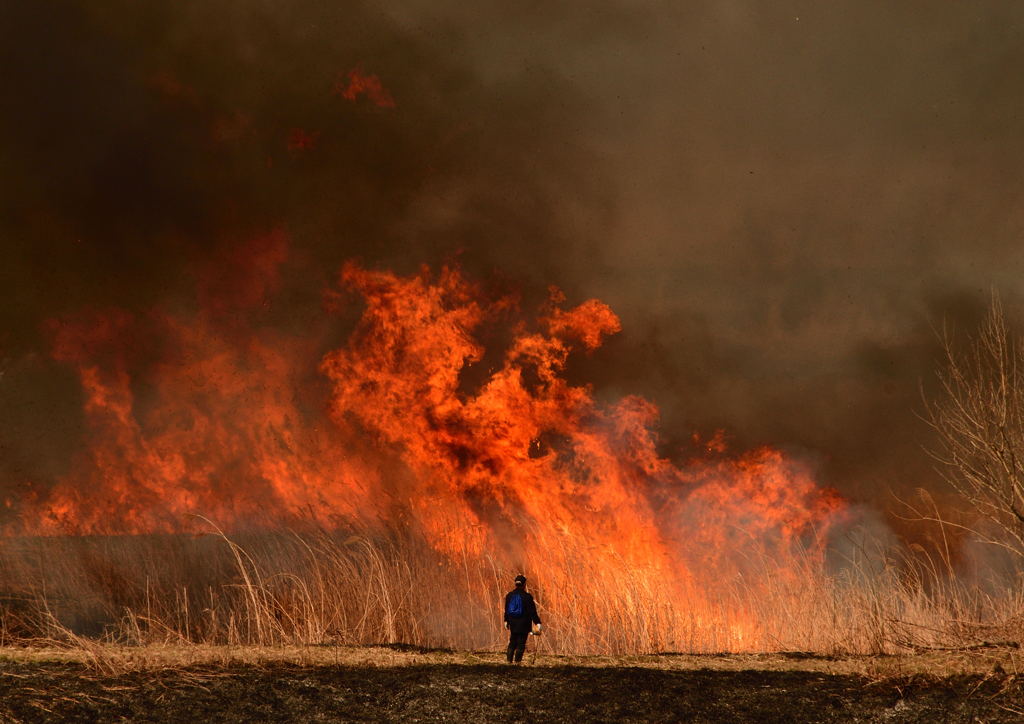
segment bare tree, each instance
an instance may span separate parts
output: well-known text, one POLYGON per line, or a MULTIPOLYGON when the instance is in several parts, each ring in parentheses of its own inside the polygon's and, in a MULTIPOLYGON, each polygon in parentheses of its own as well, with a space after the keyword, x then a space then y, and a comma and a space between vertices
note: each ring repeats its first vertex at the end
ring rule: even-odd
POLYGON ((982 518, 993 523, 1001 534, 996 541, 1024 556, 1024 346, 1020 337, 1008 330, 998 298, 994 296, 989 311, 977 336, 957 345, 950 333, 944 334, 945 359, 939 374, 942 393, 928 409, 930 420, 941 441, 941 449, 934 454, 944 465, 943 473, 947 480, 982 518))

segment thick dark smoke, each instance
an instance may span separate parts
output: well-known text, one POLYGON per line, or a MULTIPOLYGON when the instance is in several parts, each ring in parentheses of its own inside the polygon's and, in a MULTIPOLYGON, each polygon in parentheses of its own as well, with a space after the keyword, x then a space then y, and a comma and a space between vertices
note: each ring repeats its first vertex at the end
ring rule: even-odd
POLYGON ((601 397, 641 393, 661 406, 667 455, 687 456, 692 434, 725 429, 739 449, 766 442, 820 461, 820 480, 859 500, 885 508, 889 492, 940 486, 923 447, 931 444, 920 395, 931 390, 943 322, 970 330, 994 289, 1011 309, 1021 304, 1024 215, 1024 9, 1016 2, 664 3, 470 3, 202 2, 20 2, 0 7, 0 487, 8 498, 65 472, 82 439, 81 394, 74 373, 50 359, 46 323, 91 309, 185 309, 231 265, 240 240, 287 233, 289 253, 266 323, 296 331, 320 313, 323 291, 346 258, 406 273, 455 258, 473 277, 521 286, 527 310, 555 283, 575 302, 600 297, 622 317, 624 331, 595 355, 574 360, 572 375, 592 382, 601 397))

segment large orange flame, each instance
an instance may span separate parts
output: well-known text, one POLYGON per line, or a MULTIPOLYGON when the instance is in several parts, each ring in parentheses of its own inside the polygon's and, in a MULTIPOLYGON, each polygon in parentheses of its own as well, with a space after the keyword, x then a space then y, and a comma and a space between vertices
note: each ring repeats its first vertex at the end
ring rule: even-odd
MULTIPOLYGON (((359 296, 366 306, 346 345, 322 355, 318 374, 308 363, 320 342, 249 324, 274 295, 288 240, 276 231, 228 255, 233 276, 219 263, 199 270, 199 312, 191 318, 154 309, 144 320, 118 310, 94 311, 53 323, 54 358, 77 367, 85 395, 88 446, 71 473, 37 504, 26 506, 23 531, 41 533, 142 532, 190 530, 198 514, 228 529, 249 525, 289 526, 311 519, 324 526, 352 523, 403 527, 445 556, 493 556, 525 566, 538 546, 545 545, 547 566, 561 565, 553 550, 589 551, 595 565, 608 558, 642 567, 671 587, 741 569, 744 557, 730 554, 754 543, 758 552, 786 556, 796 545, 820 555, 826 534, 845 507, 837 494, 819 487, 806 467, 771 448, 759 448, 734 459, 715 453, 678 466, 658 453, 658 409, 645 399, 631 395, 610 406, 598 404, 589 388, 570 384, 562 374, 574 345, 590 353, 621 326, 614 312, 595 299, 566 311, 557 289, 534 322, 516 321, 503 359, 474 391, 463 390, 466 368, 485 356, 476 335, 483 323, 515 317, 516 301, 508 297, 490 298, 453 267, 406 277, 347 264, 340 274, 341 287, 359 296), (137 365, 132 358, 149 356, 159 361, 137 365), (146 369, 140 380, 129 370, 146 369)), ((707 448, 713 452, 725 447, 718 436, 707 448)))

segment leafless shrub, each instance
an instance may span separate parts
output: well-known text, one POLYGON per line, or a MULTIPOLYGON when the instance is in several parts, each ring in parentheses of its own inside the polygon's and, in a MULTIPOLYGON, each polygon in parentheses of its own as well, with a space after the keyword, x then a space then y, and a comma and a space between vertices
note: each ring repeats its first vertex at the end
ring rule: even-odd
POLYGON ((942 447, 936 454, 946 479, 980 518, 992 526, 972 526, 974 532, 992 543, 1009 547, 1018 554, 1024 555, 1024 341, 1008 329, 999 299, 994 297, 987 316, 977 336, 959 345, 948 332, 944 336, 945 360, 939 375, 942 395, 928 408, 930 422, 938 434, 942 447))

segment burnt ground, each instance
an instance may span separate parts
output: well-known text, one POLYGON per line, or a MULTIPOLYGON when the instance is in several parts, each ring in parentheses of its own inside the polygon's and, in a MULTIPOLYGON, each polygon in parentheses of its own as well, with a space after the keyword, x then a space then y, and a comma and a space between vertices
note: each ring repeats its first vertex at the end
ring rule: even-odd
POLYGON ((640 668, 532 667, 510 668, 502 665, 418 665, 387 668, 274 663, 269 665, 197 666, 104 675, 77 663, 22 663, 0 661, 0 722, 239 722, 758 722, 997 722, 1024 721, 1024 694, 1020 681, 1003 675, 871 680, 862 677, 802 671, 661 670, 640 668))

